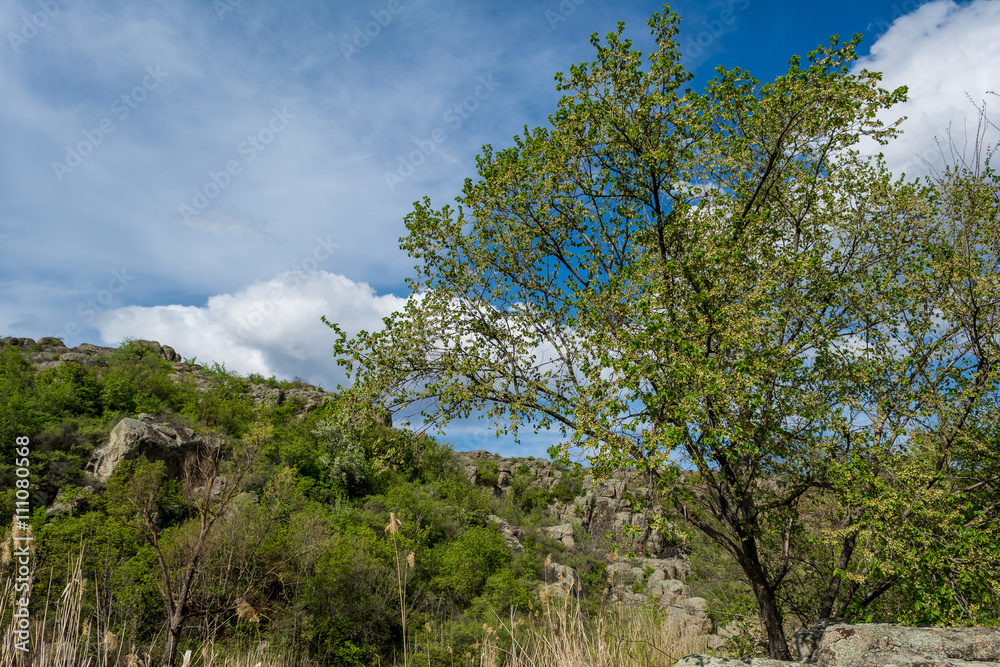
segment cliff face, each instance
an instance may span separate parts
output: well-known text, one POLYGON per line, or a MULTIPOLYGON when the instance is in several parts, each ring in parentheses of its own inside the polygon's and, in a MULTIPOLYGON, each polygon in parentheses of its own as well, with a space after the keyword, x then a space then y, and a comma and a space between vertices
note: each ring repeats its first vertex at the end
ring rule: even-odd
POLYGON ((649 488, 637 470, 615 470, 604 477, 596 476, 591 469, 567 470, 548 460, 502 457, 483 450, 456 453, 471 482, 493 486, 496 495, 522 492, 526 488, 540 489, 552 493, 556 498, 549 508, 549 513, 560 525, 553 532, 566 546, 573 546, 573 527, 577 526, 590 535, 607 535, 630 551, 656 558, 673 558, 681 553, 681 545, 655 526, 663 514, 659 509, 644 507, 652 500, 649 488))

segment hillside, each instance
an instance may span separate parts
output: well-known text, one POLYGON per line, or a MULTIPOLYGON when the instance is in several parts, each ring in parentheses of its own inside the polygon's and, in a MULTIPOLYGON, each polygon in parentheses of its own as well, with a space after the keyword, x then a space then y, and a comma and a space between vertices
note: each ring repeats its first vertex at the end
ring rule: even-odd
MULTIPOLYGON (((116 349, 85 344, 69 349, 56 338, 0 340, 0 429, 5 450, 0 458, 0 512, 17 513, 15 445, 29 438, 30 527, 14 525, 4 541, 8 552, 29 529, 34 541, 30 613, 36 621, 33 643, 50 636, 59 592, 79 591, 57 604, 76 621, 66 636, 100 664, 128 664, 129 656, 154 660, 170 645, 177 653, 211 647, 249 655, 265 644, 274 664, 401 664, 412 653, 433 664, 478 664, 488 651, 516 650, 519 641, 544 647, 554 628, 576 622, 616 650, 677 657, 682 640, 721 647, 723 638, 698 638, 731 620, 708 612, 720 594, 731 602, 747 595, 735 584, 714 585, 703 567, 692 576, 692 544, 657 510, 647 483, 633 471, 596 471, 532 459, 504 458, 485 451, 455 452, 445 443, 392 426, 391 416, 366 424, 340 408, 335 394, 299 381, 237 376, 218 365, 202 366, 155 341, 131 341, 116 349), (641 636, 634 647, 608 637, 641 636)), ((15 563, 4 559, 4 584, 12 585, 15 563)))

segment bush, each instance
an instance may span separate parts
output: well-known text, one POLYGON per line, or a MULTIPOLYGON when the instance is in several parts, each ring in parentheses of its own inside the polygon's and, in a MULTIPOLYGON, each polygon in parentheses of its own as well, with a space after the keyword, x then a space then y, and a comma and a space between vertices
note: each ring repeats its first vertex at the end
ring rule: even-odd
POLYGON ((434 581, 434 587, 443 592, 452 592, 458 602, 466 603, 483 593, 488 579, 511 561, 511 554, 495 525, 469 527, 454 540, 441 546, 435 556, 439 574, 434 581))
POLYGON ((16 348, 0 346, 0 458, 0 466, 7 467, 12 459, 15 438, 21 436, 29 436, 36 432, 42 422, 42 416, 34 399, 34 368, 16 348))
POLYGON ((518 474, 512 479, 510 494, 520 506, 524 512, 529 514, 535 510, 547 507, 552 502, 552 494, 541 487, 534 476, 529 474, 518 474))
POLYGON ((370 528, 361 528, 350 533, 337 536, 321 556, 302 598, 303 609, 310 614, 309 625, 302 635, 314 657, 322 659, 328 664, 350 664, 353 660, 357 664, 372 664, 372 658, 378 654, 385 655, 401 636, 396 572, 388 557, 384 538, 370 528))
POLYGON ((106 366, 101 374, 102 386, 100 397, 105 412, 114 412, 132 415, 143 412, 154 413, 169 411, 176 403, 182 389, 168 377, 173 367, 151 349, 139 343, 126 341, 105 361, 106 366))
POLYGON ((479 459, 476 464, 476 475, 475 479, 477 485, 489 488, 493 488, 497 486, 499 479, 499 473, 498 464, 494 461, 487 459, 479 459))
POLYGON ((335 487, 341 489, 350 497, 359 497, 370 490, 373 479, 372 472, 361 446, 355 442, 345 446, 332 456, 325 454, 320 457, 320 464, 326 468, 329 480, 335 487))
POLYGON ((102 389, 100 383, 93 373, 76 362, 64 362, 59 366, 39 372, 35 380, 38 405, 53 417, 63 419, 78 415, 99 415, 102 411, 101 395, 102 389))
POLYGON ((558 500, 566 503, 571 502, 578 496, 582 495, 583 491, 583 472, 578 470, 564 471, 562 476, 552 489, 552 497, 558 500))

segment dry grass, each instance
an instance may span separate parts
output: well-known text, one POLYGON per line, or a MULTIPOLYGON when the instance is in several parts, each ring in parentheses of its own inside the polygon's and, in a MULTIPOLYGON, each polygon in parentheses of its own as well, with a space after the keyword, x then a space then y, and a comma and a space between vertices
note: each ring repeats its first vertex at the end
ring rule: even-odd
POLYGON ((589 619, 584 615, 578 602, 572 598, 551 598, 542 594, 539 608, 531 610, 530 619, 497 618, 496 627, 487 626, 478 661, 479 667, 672 667, 682 656, 706 650, 706 638, 685 636, 681 626, 659 610, 650 608, 628 609, 613 605, 604 607, 598 615, 589 619))
MULTIPOLYGON (((613 604, 602 606, 598 614, 588 617, 574 597, 556 597, 543 590, 527 617, 517 618, 511 613, 506 619, 496 614, 493 624, 484 624, 482 640, 474 647, 475 653, 449 655, 441 665, 471 667, 671 667, 684 655, 706 651, 706 638, 686 636, 681 625, 656 608, 626 609, 613 604)), ((128 640, 128 618, 116 624, 105 620, 103 626, 83 612, 89 584, 81 575, 82 554, 70 563, 66 585, 56 598, 49 590, 42 613, 32 613, 30 652, 16 650, 11 620, 0 624, 0 665, 15 667, 154 667, 159 657, 155 639, 150 646, 140 646, 128 640)), ((312 664, 275 651, 264 644, 216 646, 209 638, 197 649, 185 651, 178 663, 183 667, 304 667, 312 664)), ((0 620, 11 617, 15 596, 13 576, 5 576, 0 584, 0 620)), ((403 664, 437 664, 413 642, 403 664)), ((248 604, 242 610, 244 617, 254 611, 248 604)))
MULTIPOLYGON (((157 650, 152 646, 140 646, 121 638, 126 634, 124 622, 120 626, 99 628, 95 620, 83 617, 84 599, 89 583, 81 575, 82 555, 71 563, 68 582, 56 601, 48 594, 42 614, 33 613, 30 622, 30 651, 16 650, 12 620, 0 624, 0 665, 12 667, 152 667, 159 664, 157 650)), ((187 650, 178 663, 183 667, 303 667, 303 663, 269 648, 265 642, 253 646, 219 647, 206 641, 199 650, 187 650)), ((14 610, 14 598, 23 594, 14 590, 15 579, 4 575, 0 591, 0 619, 8 618, 14 610)))

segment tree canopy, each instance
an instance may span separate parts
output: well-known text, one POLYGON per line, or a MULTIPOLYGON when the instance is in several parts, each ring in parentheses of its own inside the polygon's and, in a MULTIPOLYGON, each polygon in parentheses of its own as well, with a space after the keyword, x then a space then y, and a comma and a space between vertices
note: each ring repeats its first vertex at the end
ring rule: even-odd
POLYGON ((957 165, 925 183, 894 179, 878 158, 865 158, 856 148, 862 137, 888 142, 898 130, 879 121, 879 112, 905 99, 905 89, 885 91, 876 72, 851 72, 860 36, 791 59, 787 73, 764 85, 741 69, 723 70, 700 93, 690 90, 675 42, 680 18, 666 9, 648 21, 658 48, 644 61, 619 28, 602 40, 591 37, 597 59, 555 76, 563 96, 547 128, 528 129, 507 149, 482 148, 477 180, 467 179, 456 209, 416 201, 401 244, 418 263, 405 309, 385 319, 383 330, 350 337, 334 322, 336 352, 355 377, 351 393, 360 405, 423 405, 424 418, 436 424, 484 410, 500 430, 557 427, 564 437, 554 454, 585 446, 598 466, 637 466, 656 476, 668 505, 732 556, 754 591, 772 657, 789 659, 784 619, 892 613, 901 621, 980 622, 1000 614, 997 435, 998 180, 988 165, 957 165))

